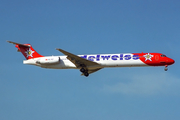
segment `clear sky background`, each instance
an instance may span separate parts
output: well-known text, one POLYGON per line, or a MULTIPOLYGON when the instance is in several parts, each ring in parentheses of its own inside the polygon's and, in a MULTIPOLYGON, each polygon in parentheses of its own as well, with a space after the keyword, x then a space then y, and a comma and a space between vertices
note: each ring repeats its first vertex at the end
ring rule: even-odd
POLYGON ((180 0, 0 0, 0 57, 0 120, 121 120, 180 120, 180 76, 179 72, 180 48, 180 0), (54 48, 61 48, 75 54, 125 53, 146 52, 156 52, 163 53, 177 62, 173 65, 169 66, 169 70, 165 72, 163 67, 122 68, 106 68, 92 74, 88 77, 81 76, 79 70, 59 70, 43 69, 35 66, 23 65, 24 56, 20 53, 16 52, 14 45, 7 43, 6 40, 22 43, 30 43, 36 51, 43 55, 64 55, 54 48))

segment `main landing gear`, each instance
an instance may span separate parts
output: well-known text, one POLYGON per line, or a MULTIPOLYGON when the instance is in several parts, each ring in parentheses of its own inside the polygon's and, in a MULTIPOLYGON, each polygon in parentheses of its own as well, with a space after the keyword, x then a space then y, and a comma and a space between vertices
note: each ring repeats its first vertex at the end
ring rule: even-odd
POLYGON ((169 69, 167 67, 169 66, 167 65, 166 64, 164 70, 167 71, 169 69))
POLYGON ((80 70, 80 73, 81 71, 84 75, 84 76, 88 77, 89 75, 88 70, 82 67, 80 70))

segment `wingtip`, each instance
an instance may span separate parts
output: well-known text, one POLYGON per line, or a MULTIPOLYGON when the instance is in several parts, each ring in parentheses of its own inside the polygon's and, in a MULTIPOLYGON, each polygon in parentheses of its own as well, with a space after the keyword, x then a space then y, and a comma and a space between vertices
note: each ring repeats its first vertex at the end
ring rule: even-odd
POLYGON ((65 51, 61 49, 59 49, 61 48, 56 48, 56 50, 61 51, 65 51))

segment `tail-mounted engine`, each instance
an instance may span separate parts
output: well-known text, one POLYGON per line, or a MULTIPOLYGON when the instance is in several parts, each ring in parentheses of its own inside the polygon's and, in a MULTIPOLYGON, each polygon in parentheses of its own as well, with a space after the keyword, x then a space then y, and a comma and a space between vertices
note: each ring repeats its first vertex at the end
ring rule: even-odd
POLYGON ((49 65, 52 64, 56 64, 60 63, 60 57, 43 57, 36 61, 37 64, 47 65, 45 64, 49 65))

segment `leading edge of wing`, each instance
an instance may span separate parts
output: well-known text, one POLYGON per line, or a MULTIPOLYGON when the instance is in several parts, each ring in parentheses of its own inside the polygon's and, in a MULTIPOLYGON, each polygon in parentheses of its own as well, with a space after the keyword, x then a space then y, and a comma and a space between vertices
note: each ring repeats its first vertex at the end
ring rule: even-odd
POLYGON ((67 59, 68 59, 73 63, 75 64, 77 68, 78 68, 82 67, 79 65, 85 65, 86 67, 91 66, 95 66, 99 65, 97 66, 101 65, 97 63, 89 60, 87 60, 78 56, 73 54, 61 49, 57 48, 55 49, 61 52, 66 55, 67 55, 67 59))

